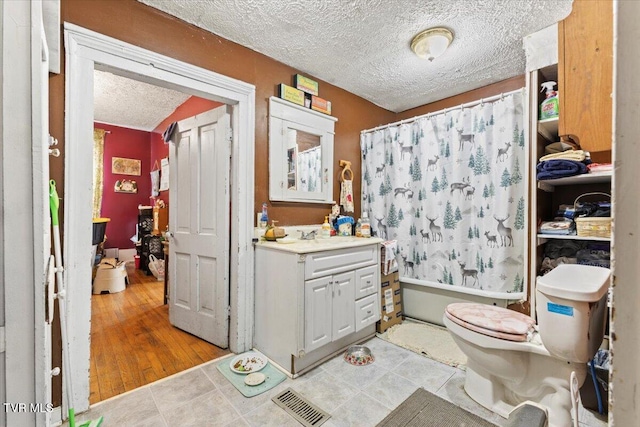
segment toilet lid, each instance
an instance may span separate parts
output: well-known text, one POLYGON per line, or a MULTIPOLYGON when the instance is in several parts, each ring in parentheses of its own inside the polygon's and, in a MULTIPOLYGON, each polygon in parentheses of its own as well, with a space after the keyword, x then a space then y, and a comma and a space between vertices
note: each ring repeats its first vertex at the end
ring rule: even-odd
POLYGON ((492 337, 514 341, 526 341, 536 322, 530 317, 518 312, 504 308, 484 304, 472 303, 454 303, 447 306, 445 313, 449 319, 466 328, 492 337))

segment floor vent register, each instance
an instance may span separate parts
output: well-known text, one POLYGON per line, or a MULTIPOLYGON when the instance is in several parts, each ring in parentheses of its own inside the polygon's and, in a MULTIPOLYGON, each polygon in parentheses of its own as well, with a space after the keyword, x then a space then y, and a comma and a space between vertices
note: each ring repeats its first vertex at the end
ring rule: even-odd
POLYGON ((288 388, 271 399, 272 401, 282 408, 294 418, 306 427, 316 427, 321 425, 330 418, 330 415, 316 406, 312 404, 307 400, 295 392, 290 388, 288 388))

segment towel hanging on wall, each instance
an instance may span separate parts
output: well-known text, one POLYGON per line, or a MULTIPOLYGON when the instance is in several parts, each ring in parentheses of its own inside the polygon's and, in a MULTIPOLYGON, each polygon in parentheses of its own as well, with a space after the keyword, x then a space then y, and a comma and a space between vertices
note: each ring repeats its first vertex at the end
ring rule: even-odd
POLYGON ((340 160, 339 165, 344 168, 341 173, 341 184, 340 203, 344 210, 344 212, 354 212, 353 193, 353 186, 352 181, 353 177, 353 173, 350 167, 351 162, 343 160, 340 160))

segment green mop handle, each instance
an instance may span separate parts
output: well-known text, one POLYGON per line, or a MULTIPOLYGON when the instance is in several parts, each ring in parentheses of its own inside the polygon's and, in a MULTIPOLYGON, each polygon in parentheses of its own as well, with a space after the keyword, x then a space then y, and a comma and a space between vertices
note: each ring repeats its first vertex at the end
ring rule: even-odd
POLYGON ((50 180, 49 185, 49 199, 51 215, 52 225, 57 227, 59 224, 58 212, 59 208, 59 197, 56 189, 56 185, 55 180, 50 180))

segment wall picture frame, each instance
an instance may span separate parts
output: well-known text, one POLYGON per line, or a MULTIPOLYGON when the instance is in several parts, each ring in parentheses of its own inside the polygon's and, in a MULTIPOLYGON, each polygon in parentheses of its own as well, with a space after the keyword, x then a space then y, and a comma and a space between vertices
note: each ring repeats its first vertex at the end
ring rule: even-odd
POLYGON ((114 191, 120 193, 129 193, 134 194, 138 192, 137 183, 133 180, 122 179, 124 180, 117 180, 114 185, 114 191))
POLYGON ((135 159, 124 158, 116 157, 112 157, 112 174, 130 175, 141 176, 141 160, 135 159))

